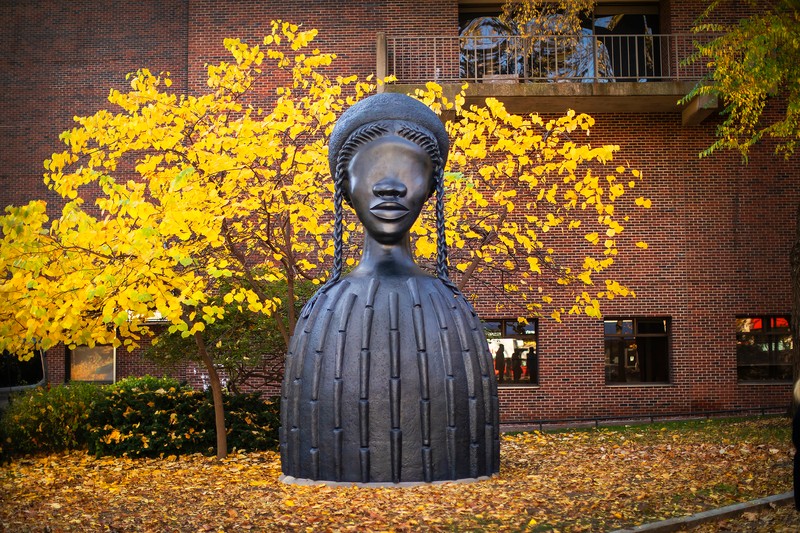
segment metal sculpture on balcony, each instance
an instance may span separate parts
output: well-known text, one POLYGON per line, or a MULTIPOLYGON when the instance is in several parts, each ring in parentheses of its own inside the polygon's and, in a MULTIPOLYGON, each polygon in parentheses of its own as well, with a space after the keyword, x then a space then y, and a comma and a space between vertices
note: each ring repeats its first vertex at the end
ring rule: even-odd
POLYGON ((514 76, 522 73, 524 55, 520 46, 521 42, 516 32, 507 24, 496 17, 479 17, 472 20, 460 33, 460 46, 461 50, 460 67, 460 77, 468 79, 481 79, 496 76, 514 76))
POLYGON ((580 34, 565 34, 558 17, 554 15, 540 20, 531 21, 519 30, 495 17, 479 17, 471 21, 460 33, 461 56, 460 61, 460 73, 462 78, 478 81, 492 81, 514 79, 531 79, 555 82, 568 81, 575 82, 614 81, 613 65, 607 48, 602 40, 593 35, 591 30, 584 28, 580 34))
POLYGON ((499 448, 497 384, 484 332, 472 306, 449 280, 444 225, 443 170, 450 143, 440 119, 424 104, 405 95, 386 93, 370 97, 349 108, 338 121, 330 138, 329 161, 334 180, 334 262, 331 277, 303 309, 288 352, 282 392, 280 446, 284 482, 290 483, 311 481, 368 484, 389 484, 479 478, 495 474, 499 468, 499 448), (436 277, 426 272, 414 262, 409 232, 428 198, 436 194, 437 248, 436 277), (364 243, 360 263, 348 275, 342 272, 343 240, 343 201, 351 205, 364 227, 364 243))

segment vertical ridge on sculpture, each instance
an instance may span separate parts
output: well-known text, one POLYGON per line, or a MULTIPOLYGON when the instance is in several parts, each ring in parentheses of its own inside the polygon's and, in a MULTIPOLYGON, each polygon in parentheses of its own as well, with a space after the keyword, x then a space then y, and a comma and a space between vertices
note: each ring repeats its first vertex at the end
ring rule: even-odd
POLYGON ((371 354, 370 349, 374 311, 374 299, 380 283, 377 279, 371 279, 368 288, 362 322, 362 340, 359 365, 359 402, 360 458, 362 482, 369 482, 370 458, 370 451, 369 388, 371 354))
POLYGON ((313 368, 311 382, 311 397, 309 402, 311 415, 310 420, 311 441, 309 453, 311 460, 311 479, 318 479, 320 474, 319 455, 319 437, 320 429, 319 398, 323 353, 326 339, 328 335, 330 324, 333 314, 330 308, 326 307, 322 312, 324 317, 322 320, 321 333, 318 337, 318 341, 313 354, 313 368))
POLYGON ((333 366, 332 403, 333 448, 332 453, 334 481, 342 481, 343 455, 343 435, 344 431, 342 425, 343 391, 344 386, 343 373, 347 335, 347 329, 353 307, 357 299, 357 294, 348 291, 351 284, 345 280, 340 283, 341 288, 339 295, 347 295, 339 297, 339 303, 343 302, 343 308, 338 308, 339 318, 333 366))
MULTIPOLYGON (((473 358, 480 360, 480 344, 476 344, 474 350, 470 350, 471 339, 467 331, 467 326, 461 313, 452 313, 455 319, 458 336, 461 346, 461 353, 466 376, 466 381, 468 401, 469 439, 470 444, 469 459, 471 476, 475 477, 479 476, 479 459, 478 455, 480 446, 478 438, 478 412, 476 393, 476 384, 477 374, 473 362, 473 358)), ((457 302, 453 301, 450 309, 458 309, 457 302)))
POLYGON ((418 285, 416 280, 412 278, 406 282, 412 299, 412 316, 414 332, 414 337, 416 341, 418 371, 420 383, 420 423, 423 476, 425 481, 431 481, 433 469, 431 451, 430 447, 431 443, 430 436, 431 432, 429 384, 424 322, 418 285))
POLYGON ((319 452, 319 402, 316 400, 311 400, 309 403, 311 417, 309 422, 311 430, 311 444, 309 450, 309 456, 311 463, 311 471, 309 475, 311 479, 319 479, 320 475, 319 452))
POLYGON ((438 291, 430 294, 433 309, 439 329, 438 333, 440 341, 442 361, 444 366, 446 422, 447 460, 451 477, 456 478, 456 440, 457 436, 455 402, 455 381, 452 357, 453 353, 450 343, 450 338, 447 321, 443 311, 441 297, 438 291))
POLYGON ((402 475, 401 469, 402 461, 401 400, 400 361, 399 305, 397 292, 391 291, 389 295, 389 333, 390 397, 390 413, 391 421, 390 448, 392 475, 392 481, 396 483, 400 482, 402 475))
POLYGON ((462 312, 458 315, 471 318, 470 329, 476 346, 480 347, 477 356, 480 368, 481 380, 481 386, 483 394, 484 418, 484 442, 486 469, 488 475, 499 469, 499 424, 496 380, 493 380, 494 372, 490 351, 483 349, 485 338, 482 333, 480 321, 467 301, 463 297, 457 299, 462 312))

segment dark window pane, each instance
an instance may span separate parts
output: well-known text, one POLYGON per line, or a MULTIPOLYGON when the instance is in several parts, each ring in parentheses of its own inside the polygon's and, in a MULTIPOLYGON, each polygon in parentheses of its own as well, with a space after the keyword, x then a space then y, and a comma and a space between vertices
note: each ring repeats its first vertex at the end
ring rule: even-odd
POLYGON ((743 365, 762 364, 766 363, 766 359, 767 353, 764 346, 756 343, 755 340, 755 336, 747 336, 737 342, 737 357, 739 365, 743 365))
POLYGON ((41 353, 37 351, 31 358, 26 361, 20 361, 16 355, 4 351, 0 356, 0 387, 15 387, 29 385, 33 385, 39 383, 44 380, 43 362, 41 353))
POLYGON ((646 337, 637 339, 639 358, 639 371, 641 381, 648 382, 669 382, 668 347, 667 337, 646 337))
POLYGON ((624 319, 606 320, 604 324, 605 336, 605 371, 607 383, 669 382, 669 357, 668 318, 643 318, 641 319, 624 319))
POLYGON ((633 339, 617 338, 606 338, 605 343, 606 371, 606 382, 627 382, 627 363, 629 354, 631 354, 631 347, 634 343, 633 339))
POLYGON ((637 319, 637 334, 667 334, 666 325, 666 320, 662 319, 637 319))

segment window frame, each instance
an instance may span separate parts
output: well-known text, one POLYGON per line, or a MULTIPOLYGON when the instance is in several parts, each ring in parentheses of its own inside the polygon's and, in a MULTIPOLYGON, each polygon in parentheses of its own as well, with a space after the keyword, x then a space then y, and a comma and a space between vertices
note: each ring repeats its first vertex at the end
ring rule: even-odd
POLYGON ((789 361, 785 364, 778 364, 774 362, 777 358, 779 351, 776 346, 781 337, 791 337, 791 331, 789 327, 791 320, 791 314, 778 314, 766 313, 762 314, 748 314, 736 315, 736 377, 737 383, 748 384, 769 384, 792 383, 791 345, 789 349, 789 361), (741 364, 741 358, 740 343, 743 337, 752 337, 757 340, 759 336, 766 338, 768 347, 767 354, 768 364, 741 364), (741 374, 741 368, 767 367, 768 377, 758 379, 754 378, 742 379, 741 374), (761 330, 744 332, 739 330, 739 320, 757 319, 763 321, 761 330), (769 377, 777 373, 780 367, 788 367, 788 378, 769 377), (785 331, 773 324, 773 322, 781 319, 786 321, 787 325, 785 331), (769 328, 762 326, 768 323, 769 328))
MULTIPOLYGON (((492 356, 492 366, 497 378, 498 387, 536 387, 540 385, 540 381, 539 322, 537 318, 526 318, 527 323, 524 327, 532 326, 535 333, 507 333, 509 324, 521 324, 517 318, 501 317, 503 318, 486 318, 481 320, 482 325, 489 323, 499 323, 498 336, 491 336, 485 325, 483 329, 489 345, 489 350, 492 356), (519 381, 513 381, 513 351, 504 354, 505 356, 504 374, 508 379, 500 379, 496 363, 495 352, 497 348, 493 348, 493 344, 498 344, 498 340, 509 341, 514 345, 518 340, 524 344, 516 349, 524 350, 520 353, 521 376, 519 381), (532 382, 528 367, 528 357, 525 350, 533 350, 533 357, 534 378, 532 382), (529 343, 533 343, 532 347, 524 345, 529 343)), ((502 342, 505 347, 509 342, 502 342)))
POLYGON ((75 347, 77 349, 70 349, 68 346, 65 351, 65 382, 79 382, 105 384, 115 383, 117 376, 117 349, 112 345, 98 345, 91 347, 84 345, 75 347), (111 348, 111 379, 78 379, 73 376, 73 365, 75 354, 75 350, 82 349, 87 349, 91 350, 98 349, 106 349, 111 348))
MULTIPOLYGON (((603 317, 603 349, 604 371, 604 385, 609 386, 646 386, 671 385, 673 381, 672 330, 672 317, 666 315, 652 316, 624 315, 603 317), (655 338, 662 338, 666 340, 665 347, 666 380, 660 380, 646 381, 641 379, 641 371, 639 369, 640 381, 609 381, 609 369, 622 367, 623 362, 611 363, 611 356, 606 350, 606 344, 609 339, 632 339, 636 345, 640 344, 638 339, 652 339, 655 338), (639 333, 639 321, 665 321, 665 333, 639 333), (630 321, 632 325, 630 332, 606 333, 606 322, 630 321)), ((635 366, 639 366, 642 356, 637 349, 635 366)), ((625 369, 630 365, 625 364, 625 369)))

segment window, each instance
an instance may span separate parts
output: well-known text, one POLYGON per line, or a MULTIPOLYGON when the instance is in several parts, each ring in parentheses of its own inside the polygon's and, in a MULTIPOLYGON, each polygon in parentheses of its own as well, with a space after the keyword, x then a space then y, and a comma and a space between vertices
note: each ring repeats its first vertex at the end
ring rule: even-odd
POLYGON ((538 321, 534 319, 529 319, 526 324, 515 319, 492 319, 483 322, 484 329, 493 358, 495 372, 499 385, 535 385, 539 383, 538 360, 538 321))
POLYGON ((66 361, 66 376, 68 380, 108 383, 113 383, 115 379, 115 350, 113 346, 104 345, 92 347, 84 346, 77 347, 68 351, 66 361))
POLYGON ((584 27, 598 37, 598 45, 607 53, 610 64, 605 74, 619 81, 659 81, 665 70, 661 63, 663 53, 662 46, 666 45, 658 35, 660 23, 658 14, 659 8, 657 3, 642 2, 623 5, 598 5, 592 20, 587 20, 584 27))
POLYGON ((25 361, 20 361, 16 355, 8 352, 4 352, 0 353, 0 408, 7 403, 9 395, 13 393, 45 384, 45 360, 41 351, 36 350, 31 357, 25 361))
POLYGON ((789 316, 749 316, 737 318, 737 372, 739 381, 792 381, 792 370, 791 355, 793 346, 789 326, 789 316))
POLYGON ((35 351, 32 357, 22 362, 15 354, 7 352, 0 353, 0 387, 7 388, 40 384, 44 379, 44 367, 42 355, 40 351, 35 351))
POLYGON ((605 376, 607 384, 622 383, 669 383, 669 340, 670 320, 666 318, 611 318, 604 321, 605 350, 605 376))

